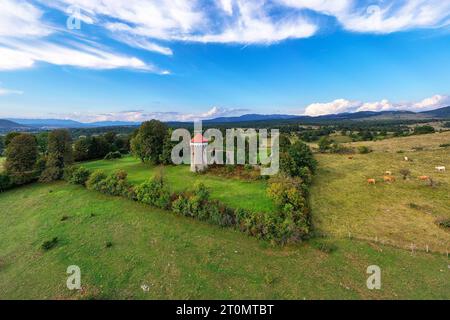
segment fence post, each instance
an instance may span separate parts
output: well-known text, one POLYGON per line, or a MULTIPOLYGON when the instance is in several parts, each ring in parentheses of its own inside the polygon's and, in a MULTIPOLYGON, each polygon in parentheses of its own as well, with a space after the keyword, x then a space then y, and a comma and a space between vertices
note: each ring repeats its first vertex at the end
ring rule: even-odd
POLYGON ((415 254, 414 253, 415 246, 412 242, 411 244, 411 255, 415 254))

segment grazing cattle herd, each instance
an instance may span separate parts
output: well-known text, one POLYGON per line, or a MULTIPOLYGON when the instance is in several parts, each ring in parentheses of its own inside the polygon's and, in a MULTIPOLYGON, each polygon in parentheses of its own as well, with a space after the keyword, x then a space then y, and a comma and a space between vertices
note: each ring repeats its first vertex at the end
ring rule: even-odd
POLYGON ((396 181, 395 177, 393 176, 384 176, 383 178, 384 182, 386 182, 391 183, 396 181))
MULTIPOLYGON (((383 181, 387 183, 391 183, 396 182, 396 178, 393 175, 392 171, 385 171, 385 175, 383 177, 383 181)), ((420 181, 430 181, 432 186, 433 184, 433 180, 430 176, 424 175, 422 175, 418 177, 420 181)), ((439 172, 441 173, 446 172, 446 167, 444 166, 436 166, 435 169, 439 172)), ((377 181, 375 178, 370 178, 366 180, 369 185, 375 185, 377 181)), ((404 157, 405 162, 406 161, 411 161, 408 157, 404 157)))

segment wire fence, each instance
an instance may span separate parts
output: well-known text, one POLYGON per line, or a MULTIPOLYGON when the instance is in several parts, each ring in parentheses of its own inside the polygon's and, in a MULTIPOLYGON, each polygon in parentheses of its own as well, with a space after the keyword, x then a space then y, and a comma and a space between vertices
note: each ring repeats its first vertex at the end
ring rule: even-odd
POLYGON ((372 236, 368 236, 360 235, 349 232, 345 235, 341 233, 324 232, 317 234, 318 237, 327 238, 332 238, 346 240, 344 239, 351 240, 362 241, 367 242, 373 244, 385 246, 409 251, 413 254, 418 252, 432 254, 436 254, 443 255, 449 258, 450 244, 448 243, 443 243, 440 245, 432 244, 434 245, 424 244, 417 244, 413 242, 406 243, 386 238, 387 237, 372 236))

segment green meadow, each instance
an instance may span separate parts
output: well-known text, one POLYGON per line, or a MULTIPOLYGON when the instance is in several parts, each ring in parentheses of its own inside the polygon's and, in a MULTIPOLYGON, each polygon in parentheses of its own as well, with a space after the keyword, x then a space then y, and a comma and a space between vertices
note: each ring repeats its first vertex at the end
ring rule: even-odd
MULTIPOLYGON (((231 229, 225 229, 121 198, 107 196, 62 182, 50 184, 34 184, 5 192, 0 195, 0 299, 394 299, 450 299, 449 260, 446 251, 450 243, 450 233, 436 224, 437 218, 450 218, 450 173, 437 173, 433 167, 440 165, 450 166, 448 149, 439 146, 450 141, 450 133, 444 133, 363 143, 348 143, 353 146, 368 145, 374 152, 354 155, 316 154, 319 165, 311 190, 312 219, 316 237, 296 245, 278 247, 231 229), (80 266, 82 275, 82 291, 71 291, 66 288, 66 268, 71 265, 80 266), (366 267, 376 264, 382 271, 382 290, 368 290, 366 267), (391 184, 382 182, 386 170, 392 171, 397 181, 391 184), (41 248, 43 243, 56 237, 58 241, 56 246, 47 251, 41 248), (416 178, 420 175, 429 175, 435 182, 434 188, 416 178), (401 169, 410 169, 411 175, 404 181, 399 173, 401 169), (377 185, 367 185, 367 178, 376 178, 377 185), (141 286, 149 286, 145 292, 141 286), (411 161, 404 161, 406 155, 411 161)), ((195 175, 185 166, 156 167, 143 164, 130 156, 119 160, 82 163, 84 167, 112 172, 120 169, 128 172, 130 181, 138 185, 161 170, 174 191, 190 189, 200 180, 212 190, 212 197, 222 201, 232 207, 253 210, 273 210, 273 205, 266 195, 266 180, 248 181, 218 177, 211 174, 195 175)))
POLYGON ((110 197, 62 182, 48 185, 35 184, 0 194, 0 299, 450 299, 448 259, 443 255, 420 253, 412 254, 405 250, 353 240, 316 239, 291 247, 275 247, 231 229, 225 229, 119 198, 110 197), (382 271, 382 290, 368 290, 366 286, 366 270, 369 265, 379 265, 382 271), (69 291, 66 287, 68 265, 78 265, 81 269, 82 291, 69 291), (41 248, 43 241, 59 238, 57 245, 47 252, 41 248), (320 245, 334 249, 327 253, 320 245), (143 292, 142 285, 148 286, 148 292, 143 292))
POLYGON ((102 170, 109 173, 119 170, 127 171, 129 180, 132 184, 139 184, 151 178, 158 173, 162 173, 173 191, 182 191, 192 189, 196 183, 201 182, 207 186, 211 191, 211 197, 220 201, 233 208, 240 208, 250 210, 254 212, 274 211, 274 204, 266 195, 267 182, 263 180, 255 181, 246 181, 238 179, 232 179, 206 174, 197 174, 190 172, 189 166, 156 166, 141 163, 138 159, 130 156, 117 160, 103 160, 83 163, 82 166, 91 170, 102 170))

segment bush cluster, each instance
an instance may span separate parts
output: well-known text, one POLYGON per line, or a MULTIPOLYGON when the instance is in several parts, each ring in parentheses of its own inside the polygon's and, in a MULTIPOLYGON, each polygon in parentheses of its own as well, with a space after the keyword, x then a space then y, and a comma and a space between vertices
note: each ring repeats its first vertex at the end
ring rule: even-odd
POLYGON ((217 201, 210 199, 210 191, 201 183, 195 186, 193 192, 185 192, 177 195, 172 203, 172 210, 177 214, 198 219, 204 221, 208 221, 222 227, 230 227, 236 224, 235 210, 232 209, 217 201))
POLYGON ((365 146, 360 146, 357 148, 359 153, 362 154, 368 154, 372 152, 372 151, 369 147, 365 146))
POLYGON ((446 229, 450 230, 450 219, 448 218, 441 218, 436 221, 436 223, 437 225, 445 229, 446 229))
POLYGON ((64 175, 65 180, 70 183, 85 186, 91 174, 91 172, 87 169, 83 167, 70 167, 65 170, 64 175))
POLYGON ((138 201, 158 208, 165 209, 169 209, 171 201, 170 196, 170 191, 165 182, 162 176, 157 176, 152 179, 136 187, 136 197, 138 201))
POLYGON ((102 193, 114 196, 122 196, 131 199, 135 199, 136 197, 134 189, 132 185, 128 182, 127 178, 127 174, 124 170, 120 170, 107 176, 103 171, 96 171, 92 173, 86 183, 87 189, 98 191, 102 193))

